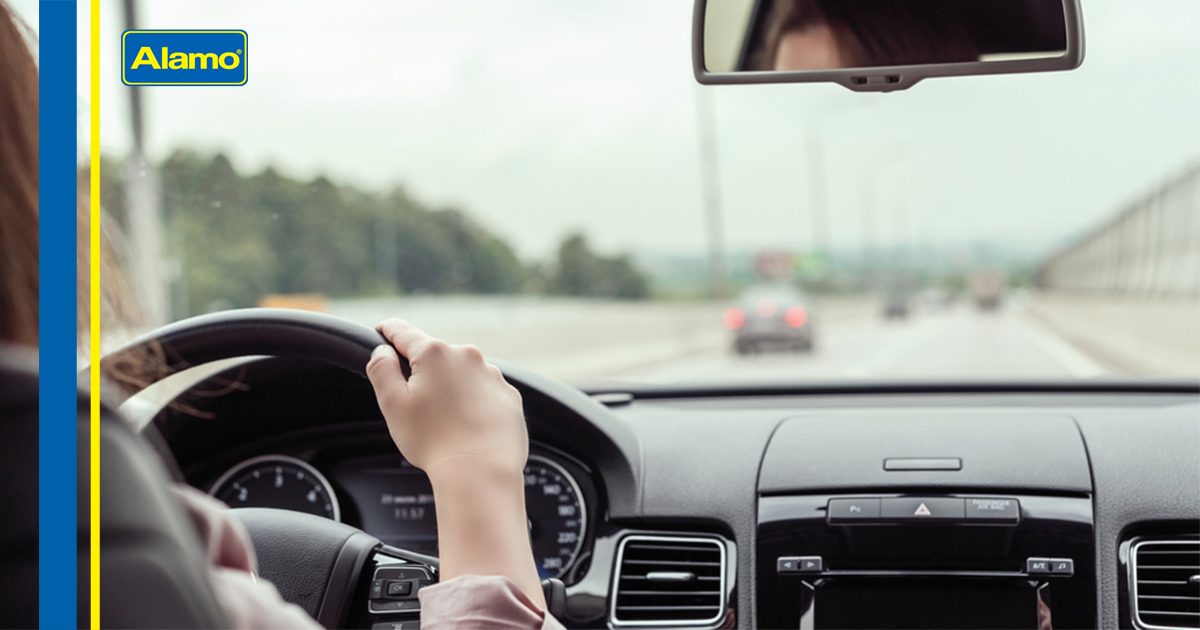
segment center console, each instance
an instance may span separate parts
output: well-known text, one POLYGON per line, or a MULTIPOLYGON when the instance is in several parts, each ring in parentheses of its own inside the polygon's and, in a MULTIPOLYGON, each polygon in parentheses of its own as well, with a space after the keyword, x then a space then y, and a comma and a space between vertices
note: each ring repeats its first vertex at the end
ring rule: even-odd
POLYGON ((756 556, 756 623, 763 627, 821 629, 918 628, 1090 628, 1096 626, 1095 550, 1090 480, 1085 451, 1073 422, 1064 417, 996 414, 986 418, 936 415, 899 422, 862 414, 836 418, 797 418, 783 422, 768 446, 760 476, 756 556))
POLYGON ((1095 595, 1091 502, 1085 498, 1021 495, 877 493, 871 494, 761 497, 759 508, 757 618, 760 626, 818 629, 849 628, 1095 628, 1095 595))

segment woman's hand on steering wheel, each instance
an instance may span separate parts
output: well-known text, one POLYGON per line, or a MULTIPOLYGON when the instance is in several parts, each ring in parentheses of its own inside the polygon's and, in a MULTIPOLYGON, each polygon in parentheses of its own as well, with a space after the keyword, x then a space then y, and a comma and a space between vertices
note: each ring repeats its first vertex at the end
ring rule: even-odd
POLYGON ((479 349, 473 346, 452 345, 432 337, 406 321, 389 318, 376 327, 392 345, 377 346, 365 368, 376 393, 377 400, 395 444, 410 462, 432 476, 449 460, 463 458, 475 461, 453 464, 492 467, 504 472, 521 472, 528 457, 528 440, 520 393, 506 381, 498 368, 485 362, 479 349), (400 354, 408 359, 412 373, 405 378, 401 367, 400 354))
POLYGON ((523 473, 529 447, 521 397, 496 367, 485 362, 478 347, 450 345, 400 319, 387 319, 376 327, 391 344, 377 347, 365 367, 393 441, 408 461, 429 474, 437 507, 440 566, 443 581, 461 575, 500 575, 508 577, 539 607, 546 608, 530 545, 524 503, 523 473), (412 370, 406 378, 400 357, 406 357, 412 370))

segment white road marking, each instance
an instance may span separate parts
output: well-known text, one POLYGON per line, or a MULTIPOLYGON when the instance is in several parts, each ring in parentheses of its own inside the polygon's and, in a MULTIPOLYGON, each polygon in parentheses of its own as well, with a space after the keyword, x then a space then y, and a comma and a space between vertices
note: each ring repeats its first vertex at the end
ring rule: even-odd
POLYGON ((883 371, 894 373, 898 371, 886 369, 894 366, 903 357, 915 351, 920 347, 928 342, 933 333, 943 324, 942 320, 932 320, 926 319, 919 322, 915 330, 910 330, 898 335, 890 337, 889 342, 865 360, 857 363, 843 374, 848 377, 859 378, 875 375, 883 371))
POLYGON ((1020 329, 1040 348, 1070 372, 1073 377, 1097 377, 1108 372, 1097 362, 1024 311, 1018 317, 1014 318, 1020 329))

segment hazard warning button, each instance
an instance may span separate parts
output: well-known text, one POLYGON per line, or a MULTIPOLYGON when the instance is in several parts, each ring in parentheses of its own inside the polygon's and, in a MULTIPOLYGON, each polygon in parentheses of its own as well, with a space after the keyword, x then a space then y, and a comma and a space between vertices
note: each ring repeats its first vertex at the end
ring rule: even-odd
POLYGON ((916 521, 934 521, 961 520, 965 519, 965 507, 964 500, 960 498, 943 498, 900 497, 902 498, 883 498, 881 502, 881 518, 889 520, 916 521))

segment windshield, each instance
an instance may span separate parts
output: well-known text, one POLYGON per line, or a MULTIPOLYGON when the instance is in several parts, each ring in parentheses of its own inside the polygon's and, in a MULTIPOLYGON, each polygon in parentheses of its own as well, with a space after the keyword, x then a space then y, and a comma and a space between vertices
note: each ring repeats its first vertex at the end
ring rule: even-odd
POLYGON ((246 30, 248 83, 237 87, 126 87, 119 76, 120 33, 131 26, 122 2, 104 4, 102 79, 102 202, 128 283, 145 316, 140 324, 113 323, 110 334, 216 310, 263 305, 315 309, 366 324, 397 315, 455 343, 476 343, 487 355, 571 382, 768 382, 843 379, 1035 379, 1200 376, 1200 38, 1200 4, 1192 0, 1083 0, 1087 53, 1081 69, 1071 72, 925 80, 906 92, 857 94, 832 84, 699 87, 691 67, 691 0, 313 3, 225 1, 134 4, 140 28, 235 28, 246 30))

